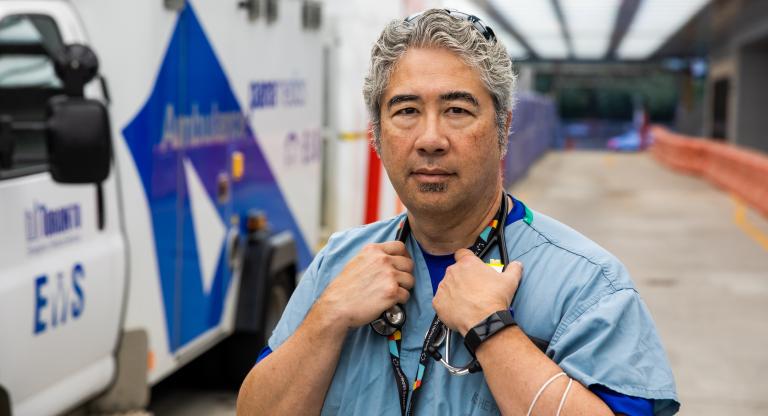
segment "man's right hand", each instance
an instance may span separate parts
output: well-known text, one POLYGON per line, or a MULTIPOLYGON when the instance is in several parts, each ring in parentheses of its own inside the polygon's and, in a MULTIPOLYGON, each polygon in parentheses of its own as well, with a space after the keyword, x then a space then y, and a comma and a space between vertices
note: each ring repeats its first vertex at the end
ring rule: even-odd
POLYGON ((414 286, 413 263, 404 244, 398 241, 392 241, 383 243, 367 245, 346 265, 342 271, 327 287, 314 306, 315 312, 331 318, 342 329, 356 328, 367 324, 378 318, 386 310, 398 303, 405 304, 410 296, 409 290, 414 286))
POLYGON ((366 325, 380 316, 382 312, 398 303, 406 303, 409 297, 409 290, 414 286, 413 263, 402 241, 368 245, 360 251, 328 285, 294 333, 273 352, 252 368, 242 385, 238 399, 238 414, 244 415, 259 414, 319 414, 341 353, 346 333, 349 329, 366 325))

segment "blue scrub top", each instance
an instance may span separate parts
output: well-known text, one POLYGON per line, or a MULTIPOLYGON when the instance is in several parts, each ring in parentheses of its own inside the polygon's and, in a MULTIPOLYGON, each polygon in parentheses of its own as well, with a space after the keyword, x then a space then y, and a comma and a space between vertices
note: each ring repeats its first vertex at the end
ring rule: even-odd
MULTIPOLYGON (((651 317, 624 267, 614 256, 572 229, 542 214, 526 209, 523 221, 515 221, 504 228, 509 260, 520 260, 524 265, 524 275, 512 305, 518 324, 528 335, 550 341, 545 353, 571 377, 591 388, 608 403, 612 394, 652 400, 653 414, 670 415, 676 413, 679 407, 673 376, 651 317)), ((349 331, 321 414, 400 414, 398 395, 389 358, 387 341, 366 326, 349 331)), ((268 344, 270 350, 276 350, 299 326, 316 299, 330 282, 365 244, 394 240, 402 215, 394 218, 335 234, 305 272, 268 344)), ((499 414, 499 410, 481 373, 460 377, 452 376, 441 366, 432 363, 425 376, 415 411, 418 415, 439 413, 484 415, 499 414)), ((415 263, 414 275, 416 282, 406 309, 408 320, 403 329, 401 367, 411 381, 415 375, 423 338, 434 315, 432 282, 420 246, 410 237, 406 245, 415 263)), ((468 362, 471 358, 462 345, 461 337, 453 337, 454 362, 468 362)), ((485 260, 500 257, 496 246, 485 260)))

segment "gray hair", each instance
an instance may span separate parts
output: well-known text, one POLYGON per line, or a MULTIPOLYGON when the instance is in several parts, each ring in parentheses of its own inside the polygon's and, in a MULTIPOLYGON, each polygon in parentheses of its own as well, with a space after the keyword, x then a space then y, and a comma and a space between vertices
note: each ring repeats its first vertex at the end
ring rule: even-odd
POLYGON ((497 128, 498 140, 502 156, 506 153, 508 128, 506 124, 507 114, 514 106, 514 95, 516 76, 512 70, 512 63, 503 45, 499 40, 489 41, 470 22, 450 16, 445 9, 430 9, 409 22, 401 19, 392 21, 386 26, 372 49, 369 71, 364 82, 363 93, 371 122, 372 134, 372 144, 378 153, 381 147, 381 97, 389 82, 393 68, 409 47, 418 48, 444 48, 457 54, 465 63, 479 72, 482 81, 492 97, 495 109, 495 120, 497 128))

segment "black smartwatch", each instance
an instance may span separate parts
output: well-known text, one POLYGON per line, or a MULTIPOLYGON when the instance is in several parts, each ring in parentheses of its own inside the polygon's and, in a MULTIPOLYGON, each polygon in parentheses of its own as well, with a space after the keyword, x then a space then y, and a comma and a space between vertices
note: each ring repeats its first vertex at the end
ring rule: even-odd
POLYGON ((470 329, 467 333, 464 339, 465 346, 472 356, 476 358, 475 352, 480 345, 496 333, 507 327, 517 325, 509 309, 495 312, 477 325, 470 329))

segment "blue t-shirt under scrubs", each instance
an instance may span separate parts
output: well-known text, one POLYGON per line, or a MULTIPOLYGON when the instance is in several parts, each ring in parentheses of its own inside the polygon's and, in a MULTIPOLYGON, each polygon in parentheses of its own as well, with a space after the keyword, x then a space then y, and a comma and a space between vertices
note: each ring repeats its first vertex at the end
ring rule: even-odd
MULTIPOLYGON (((545 353, 571 377, 587 386, 615 412, 630 415, 672 415, 679 409, 673 376, 651 317, 623 265, 609 253, 577 232, 550 218, 529 209, 515 199, 504 229, 509 259, 524 263, 524 274, 512 305, 518 325, 527 335, 550 341, 545 353)), ((321 414, 400 414, 400 406, 386 339, 365 326, 349 331, 321 414)), ((299 326, 317 297, 348 262, 366 244, 393 240, 402 216, 335 234, 307 269, 260 358, 279 347, 299 326)), ((400 357, 402 370, 412 380, 416 372, 423 338, 434 315, 431 301, 447 267, 453 263, 453 256, 434 256, 423 251, 413 238, 408 238, 407 247, 415 263, 414 274, 416 282, 406 309, 408 320, 404 326, 400 357)), ((461 377, 452 376, 441 366, 433 363, 426 373, 416 406, 415 414, 460 414, 485 415, 500 414, 481 372, 461 377)), ((453 362, 469 362, 470 357, 458 335, 451 346, 453 362)), ((500 258, 498 247, 493 247, 485 260, 500 258)))

